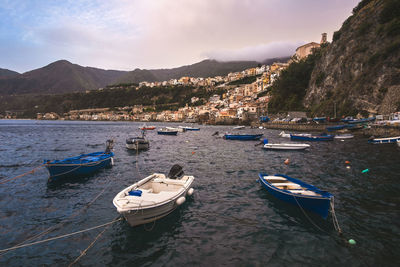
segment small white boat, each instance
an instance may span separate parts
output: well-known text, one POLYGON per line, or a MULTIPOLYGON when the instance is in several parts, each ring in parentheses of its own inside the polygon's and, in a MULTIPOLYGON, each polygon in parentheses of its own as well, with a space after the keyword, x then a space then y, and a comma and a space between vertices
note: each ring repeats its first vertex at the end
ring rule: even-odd
POLYGON ((266 143, 268 144, 264 144, 263 148, 266 149, 285 150, 303 150, 310 147, 310 145, 309 144, 285 143, 272 144, 266 143))
POLYGON ((233 129, 238 130, 245 129, 245 126, 235 126, 237 127, 233 127, 233 129))
POLYGON ((289 138, 290 138, 290 134, 288 134, 283 131, 279 134, 280 137, 289 138))
POLYGON ((187 196, 191 196, 195 190, 191 186, 194 180, 194 176, 183 175, 182 167, 178 165, 174 165, 167 177, 163 174, 159 173, 155 173, 126 188, 117 194, 113 200, 113 203, 119 213, 124 216, 124 217, 131 226, 135 226, 151 222, 166 216, 185 202, 187 196))
POLYGON ((399 141, 398 139, 397 144, 400 148, 400 140, 399 141))
POLYGON ((339 135, 335 135, 334 138, 335 139, 349 139, 354 138, 354 135, 350 134, 343 134, 339 135))
POLYGON ((182 127, 164 127, 167 129, 173 131, 182 132, 186 132, 186 129, 182 127))
POLYGON ((396 136, 398 137, 379 138, 372 138, 369 140, 368 141, 369 143, 378 144, 395 143, 399 141, 400 141, 400 136, 396 136))

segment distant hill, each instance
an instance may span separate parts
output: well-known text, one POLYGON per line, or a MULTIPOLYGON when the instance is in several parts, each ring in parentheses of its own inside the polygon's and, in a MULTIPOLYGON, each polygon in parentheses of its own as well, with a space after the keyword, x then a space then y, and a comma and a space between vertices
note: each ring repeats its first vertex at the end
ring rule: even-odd
POLYGON ((0 79, 3 78, 7 78, 19 75, 19 73, 11 70, 5 69, 0 68, 0 79))
MULTIPOLYGON (((144 81, 152 82, 180 78, 184 76, 197 77, 212 77, 222 75, 226 75, 231 72, 241 71, 248 68, 255 67, 261 64, 271 64, 277 61, 285 62, 288 58, 276 58, 267 60, 262 63, 254 61, 241 61, 221 62, 214 60, 206 60, 190 65, 169 69, 156 69, 152 70, 138 69, 129 72, 125 71, 107 70, 89 67, 85 67, 63 60, 56 61, 44 67, 21 74, 16 73, 12 75, 2 77, 0 71, 0 95, 43 94, 61 94, 73 92, 78 92, 95 89, 108 85, 122 83, 138 83, 144 81)), ((6 70, 6 74, 12 71, 6 70)))
POLYGON ((143 70, 137 69, 133 71, 127 73, 118 80, 120 82, 128 82, 137 83, 143 81, 153 82, 156 81, 163 81, 171 79, 175 79, 180 78, 184 76, 197 77, 212 77, 222 75, 226 75, 231 72, 241 71, 248 68, 255 67, 261 63, 254 61, 241 61, 221 62, 214 60, 205 60, 197 63, 176 68, 169 69, 165 69, 143 70))
POLYGON ((274 63, 274 62, 285 63, 289 61, 291 57, 292 56, 289 56, 285 57, 281 57, 265 59, 266 60, 262 61, 262 64, 266 65, 270 65, 274 63))
POLYGON ((114 82, 118 78, 125 73, 124 71, 106 70, 88 67, 83 67, 79 65, 71 63, 65 60, 60 60, 38 69, 4 79, 0 79, 0 94, 4 95, 19 94, 35 94, 39 93, 58 94, 95 89, 102 87, 114 82))

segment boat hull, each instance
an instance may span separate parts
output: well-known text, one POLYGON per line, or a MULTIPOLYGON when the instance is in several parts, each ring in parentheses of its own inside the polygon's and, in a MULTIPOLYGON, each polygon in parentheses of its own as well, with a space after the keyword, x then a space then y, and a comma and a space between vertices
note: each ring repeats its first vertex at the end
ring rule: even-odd
POLYGON ((49 177, 49 181, 58 181, 68 177, 77 177, 86 176, 91 174, 103 168, 110 167, 112 164, 112 159, 113 153, 110 153, 103 158, 97 161, 90 162, 74 163, 62 163, 64 162, 57 163, 47 162, 45 166, 48 170, 50 175, 49 177))
POLYGON ((251 134, 245 135, 235 135, 225 134, 224 137, 224 139, 229 140, 237 140, 246 141, 259 140, 263 135, 264 134, 249 135, 251 134))
POLYGON ((175 210, 179 206, 176 202, 177 199, 181 197, 186 195, 189 188, 183 192, 175 197, 171 201, 159 206, 143 209, 139 209, 122 212, 121 213, 124 217, 130 226, 137 226, 143 224, 149 223, 157 220, 166 216, 175 210))
POLYGON ((265 149, 280 150, 303 150, 310 147, 310 145, 306 144, 266 144, 262 147, 265 149))
POLYGON ((377 138, 370 140, 368 140, 369 143, 378 144, 384 144, 391 143, 395 143, 400 141, 400 136, 396 136, 398 137, 382 138, 377 138))
MULTIPOLYGON (((294 205, 320 215, 322 218, 326 219, 329 213, 331 199, 331 195, 326 192, 327 196, 326 197, 320 196, 306 196, 298 194, 291 193, 285 190, 278 189, 273 186, 269 183, 265 181, 264 176, 268 175, 264 173, 259 173, 259 181, 263 188, 267 190, 270 194, 278 199, 294 205)), ((291 182, 295 182, 301 185, 305 185, 305 183, 293 178, 283 175, 274 175, 292 179, 291 182)), ((306 184, 310 187, 313 187, 313 186, 306 184)), ((314 187, 317 191, 319 189, 314 187)))
POLYGON ((178 132, 176 131, 158 131, 157 133, 160 135, 177 135, 178 132))
POLYGON ((126 148, 130 150, 147 150, 149 147, 149 143, 131 143, 133 144, 126 143, 126 148))
POLYGON ((291 134, 290 139, 291 137, 291 140, 309 141, 331 141, 335 138, 334 137, 333 135, 319 136, 311 136, 299 135, 295 135, 291 134))

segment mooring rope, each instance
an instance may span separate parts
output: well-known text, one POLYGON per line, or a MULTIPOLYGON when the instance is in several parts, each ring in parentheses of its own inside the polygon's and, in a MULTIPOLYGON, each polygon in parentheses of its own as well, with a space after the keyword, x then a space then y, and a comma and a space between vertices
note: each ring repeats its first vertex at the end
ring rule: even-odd
POLYGON ((107 225, 105 229, 99 233, 96 237, 86 249, 82 251, 80 255, 71 263, 67 266, 69 267, 73 265, 79 261, 87 252, 95 243, 101 236, 111 225, 110 223, 109 225, 107 225))
POLYGON ((12 178, 7 179, 0 182, 0 184, 3 184, 8 182, 22 177, 29 174, 33 174, 36 170, 41 168, 46 164, 42 164, 38 166, 27 172, 20 175, 16 176, 12 178))
MULTIPOLYGON (((111 184, 111 182, 109 182, 109 184, 92 200, 86 205, 81 209, 72 214, 68 217, 66 218, 62 221, 55 225, 50 227, 39 233, 27 239, 16 245, 17 246, 24 244, 24 243, 29 241, 34 240, 43 236, 57 229, 61 226, 63 225, 69 220, 77 216, 82 212, 93 204, 104 192, 111 184)), ((1 254, 0 253, 0 257, 6 254, 8 252, 5 252, 1 254)))
POLYGON ((9 251, 21 248, 35 245, 63 238, 79 234, 90 231, 96 229, 113 224, 124 219, 121 217, 117 219, 110 222, 99 225, 82 230, 63 235, 50 238, 43 240, 38 241, 30 243, 17 246, 14 246, 6 249, 2 249, 1 248, 0 253, 9 251))
POLYGON ((297 204, 298 205, 305 216, 316 228, 323 232, 328 233, 325 231, 313 222, 312 220, 306 213, 297 200, 297 199, 294 195, 293 197, 295 200, 297 204))

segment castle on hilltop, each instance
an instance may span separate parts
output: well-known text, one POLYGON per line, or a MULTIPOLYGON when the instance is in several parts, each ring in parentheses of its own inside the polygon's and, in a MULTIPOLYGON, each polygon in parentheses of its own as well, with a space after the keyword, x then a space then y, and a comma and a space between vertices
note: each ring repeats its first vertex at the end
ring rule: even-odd
POLYGON ((326 43, 327 41, 327 33, 322 33, 322 37, 320 43, 312 42, 305 44, 297 48, 296 51, 295 55, 298 60, 302 59, 306 57, 310 54, 312 53, 312 49, 320 47, 320 45, 326 43))

